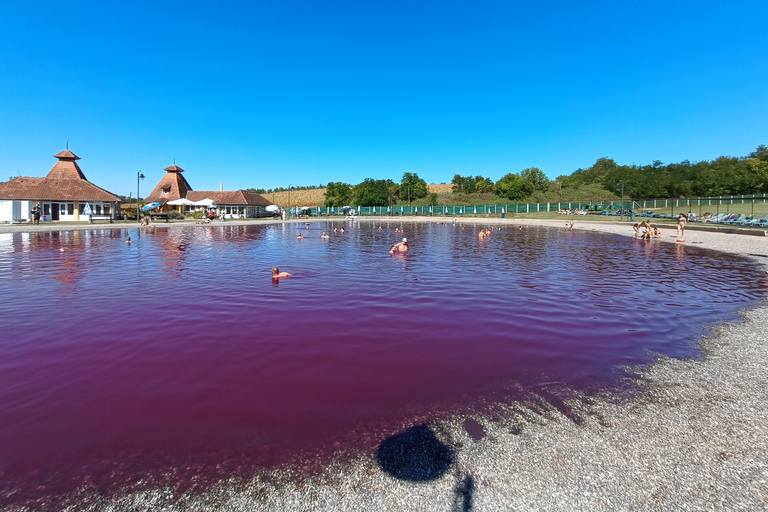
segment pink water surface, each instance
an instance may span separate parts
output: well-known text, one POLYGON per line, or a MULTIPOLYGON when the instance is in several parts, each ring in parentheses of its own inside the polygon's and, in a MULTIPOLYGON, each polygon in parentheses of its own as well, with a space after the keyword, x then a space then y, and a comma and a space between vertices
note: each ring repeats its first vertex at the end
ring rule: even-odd
POLYGON ((153 232, 130 229, 0 234, 1 338, 0 355, 0 504, 23 503, 88 486, 102 493, 135 485, 172 485, 178 488, 288 462, 308 468, 343 449, 371 450, 398 426, 458 411, 475 411, 491 403, 519 399, 519 391, 555 382, 586 392, 623 386, 621 366, 649 363, 658 353, 684 358, 699 354, 697 341, 712 323, 734 319, 737 311, 765 297, 765 275, 754 263, 687 245, 669 245, 598 234, 551 229, 506 227, 479 241, 473 225, 336 222, 299 226, 306 238, 296 241, 297 225, 160 227, 153 232), (408 256, 389 257, 388 247, 406 235, 412 248, 408 256), (274 284, 269 270, 276 265, 294 276, 274 284), (321 240, 320 233, 344 226, 346 231, 321 240))

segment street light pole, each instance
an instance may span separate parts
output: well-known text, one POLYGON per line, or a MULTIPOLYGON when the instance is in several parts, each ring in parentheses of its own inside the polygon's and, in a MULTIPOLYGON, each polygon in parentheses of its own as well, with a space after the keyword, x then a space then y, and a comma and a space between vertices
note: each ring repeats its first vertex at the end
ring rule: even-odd
POLYGON ((140 169, 137 174, 137 223, 141 223, 139 208, 140 186, 140 180, 144 179, 145 177, 142 173, 140 169))

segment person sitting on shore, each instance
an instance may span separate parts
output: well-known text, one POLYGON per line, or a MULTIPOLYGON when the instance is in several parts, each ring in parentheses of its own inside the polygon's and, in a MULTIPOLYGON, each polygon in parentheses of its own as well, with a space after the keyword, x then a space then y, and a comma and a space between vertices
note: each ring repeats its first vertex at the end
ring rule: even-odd
POLYGON ((278 267, 272 267, 272 278, 273 280, 291 277, 291 274, 287 272, 281 272, 278 267))
POLYGON ((660 230, 656 227, 654 229, 653 227, 652 238, 661 238, 661 234, 660 230))
POLYGON ((390 250, 390 254, 403 253, 407 253, 409 249, 408 245, 407 238, 403 238, 402 241, 397 243, 392 246, 390 250))
POLYGON ((645 221, 638 222, 633 225, 634 233, 634 238, 641 238, 642 236, 640 233, 640 229, 644 228, 647 230, 650 226, 650 224, 647 220, 645 221))

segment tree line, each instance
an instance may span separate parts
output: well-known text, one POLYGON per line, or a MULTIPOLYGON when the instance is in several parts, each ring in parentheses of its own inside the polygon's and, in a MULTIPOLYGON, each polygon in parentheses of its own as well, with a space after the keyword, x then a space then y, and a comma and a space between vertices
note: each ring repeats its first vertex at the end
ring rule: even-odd
MULTIPOLYGON (((375 180, 369 177, 357 185, 341 182, 331 182, 326 185, 325 206, 381 206, 413 203, 419 205, 458 204, 514 202, 563 202, 612 200, 618 198, 622 188, 625 197, 634 199, 755 194, 768 192, 768 147, 760 144, 755 151, 744 157, 720 157, 714 160, 693 163, 687 160, 666 165, 658 160, 649 165, 620 165, 611 158, 600 158, 590 167, 550 180, 541 169, 533 167, 505 175, 496 182, 487 177, 454 175, 449 196, 428 193, 427 184, 417 173, 406 172, 399 183, 390 180, 375 180)), ((323 188, 311 186, 303 188, 323 188)))

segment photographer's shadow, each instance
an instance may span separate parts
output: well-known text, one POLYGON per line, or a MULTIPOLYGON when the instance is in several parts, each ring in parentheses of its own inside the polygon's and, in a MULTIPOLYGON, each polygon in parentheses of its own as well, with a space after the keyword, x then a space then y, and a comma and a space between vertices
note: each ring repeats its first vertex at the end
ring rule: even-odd
MULTIPOLYGON (((384 471, 398 479, 413 482, 424 482, 434 480, 445 474, 454 462, 456 458, 454 451, 438 439, 430 428, 425 425, 418 425, 384 440, 379 447, 376 456, 377 462, 384 471)), ((454 487, 454 505, 453 510, 457 512, 468 512, 472 510, 472 500, 474 489, 474 480, 472 476, 467 475, 454 487)))

